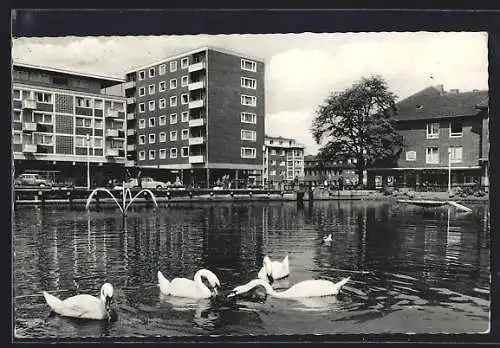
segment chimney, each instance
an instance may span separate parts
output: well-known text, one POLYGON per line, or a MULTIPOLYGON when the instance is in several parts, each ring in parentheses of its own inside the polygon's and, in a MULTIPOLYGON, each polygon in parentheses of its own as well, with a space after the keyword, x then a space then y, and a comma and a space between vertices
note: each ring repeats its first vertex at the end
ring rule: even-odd
POLYGON ((440 92, 440 95, 443 95, 445 93, 444 90, 444 86, 443 84, 439 84, 434 87, 440 92))
POLYGON ((449 92, 450 94, 457 95, 459 94, 459 89, 450 89, 449 92))

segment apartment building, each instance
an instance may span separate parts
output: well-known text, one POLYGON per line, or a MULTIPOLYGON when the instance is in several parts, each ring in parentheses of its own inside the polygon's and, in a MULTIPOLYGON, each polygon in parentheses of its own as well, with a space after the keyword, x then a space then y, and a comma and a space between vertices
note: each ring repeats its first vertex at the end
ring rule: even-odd
POLYGON ((461 92, 456 89, 445 91, 442 85, 427 88, 397 103, 398 113, 396 117, 398 130, 403 137, 404 147, 393 166, 376 166, 368 170, 369 185, 377 187, 388 185, 394 185, 414 188, 423 186, 440 188, 446 190, 448 182, 448 167, 451 166, 451 181, 453 186, 475 183, 480 183, 485 186, 489 186, 488 177, 488 165, 489 144, 488 125, 489 121, 488 104, 488 91, 475 91, 461 92))
POLYGON ((12 149, 16 176, 28 170, 52 171, 58 172, 61 179, 72 179, 76 185, 86 186, 86 169, 89 164, 94 184, 101 184, 112 177, 121 177, 126 156, 125 117, 126 104, 124 98, 107 92, 111 88, 125 82, 121 79, 112 78, 14 62, 12 70, 13 85, 12 98, 12 149))
POLYGON ((357 184, 357 177, 355 165, 355 159, 349 159, 346 161, 339 160, 333 161, 319 161, 317 157, 318 156, 308 155, 304 157, 304 181, 317 185, 323 185, 325 180, 327 181, 330 186, 337 186, 341 180, 344 185, 357 184))
POLYGON ((136 166, 145 173, 167 181, 179 175, 184 184, 205 187, 211 186, 224 175, 228 175, 236 183, 243 181, 252 183, 260 180, 262 173, 264 135, 265 113, 265 87, 264 83, 265 65, 261 60, 236 53, 210 47, 203 47, 134 69, 126 73, 125 94, 127 99, 128 147, 126 166, 136 166))
POLYGON ((276 185, 283 182, 291 182, 297 178, 298 180, 302 180, 304 176, 304 145, 299 143, 294 139, 281 137, 275 137, 265 136, 263 163, 264 169, 263 182, 265 186, 267 184, 276 185))

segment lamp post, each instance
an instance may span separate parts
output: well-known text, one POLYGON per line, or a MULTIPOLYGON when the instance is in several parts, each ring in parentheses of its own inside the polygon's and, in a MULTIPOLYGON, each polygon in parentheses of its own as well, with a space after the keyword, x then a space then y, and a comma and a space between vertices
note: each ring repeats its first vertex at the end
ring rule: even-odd
POLYGON ((87 190, 90 190, 90 136, 87 132, 86 136, 87 146, 87 190))
POLYGON ((448 193, 451 193, 451 149, 448 149, 448 193))

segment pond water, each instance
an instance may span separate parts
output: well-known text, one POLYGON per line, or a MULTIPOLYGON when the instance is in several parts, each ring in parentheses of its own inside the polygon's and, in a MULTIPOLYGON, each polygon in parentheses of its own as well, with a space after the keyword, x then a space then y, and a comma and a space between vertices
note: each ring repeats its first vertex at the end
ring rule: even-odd
POLYGON ((13 224, 15 335, 20 338, 69 337, 145 337, 201 335, 335 334, 384 333, 477 333, 489 330, 490 292, 490 261, 489 212, 487 204, 471 205, 473 212, 466 214, 443 208, 424 209, 419 207, 383 202, 337 201, 318 201, 312 206, 298 207, 295 202, 269 202, 163 205, 159 210, 137 206, 125 220, 117 209, 105 209, 90 212, 57 208, 17 207, 13 224), (286 300, 269 297, 262 303, 243 299, 190 301, 161 295, 157 283, 157 271, 161 270, 167 278, 181 277, 192 278, 197 269, 208 268, 218 276, 224 293, 255 278, 266 254, 274 260, 281 260, 288 252, 291 274, 281 285, 285 287, 307 279, 325 279, 337 281, 350 274, 351 278, 338 296, 313 299, 286 300), (114 285, 114 305, 119 320, 109 323, 71 319, 51 314, 42 295, 43 289, 63 298, 80 293, 97 295, 104 281, 114 285), (321 238, 330 233, 334 236, 331 245, 324 245, 321 238))

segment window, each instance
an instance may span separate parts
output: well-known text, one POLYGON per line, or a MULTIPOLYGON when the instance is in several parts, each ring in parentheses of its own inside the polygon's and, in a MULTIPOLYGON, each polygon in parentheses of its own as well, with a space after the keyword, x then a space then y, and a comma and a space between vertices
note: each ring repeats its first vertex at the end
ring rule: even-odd
POLYGON ((184 157, 188 157, 189 155, 189 147, 182 147, 181 150, 181 156, 184 157))
POLYGON ((406 161, 416 161, 416 151, 406 151, 406 161))
POLYGON ((189 103, 189 95, 187 94, 181 94, 181 104, 183 104, 184 105, 189 103))
POLYGON ((281 151, 280 155, 283 156, 285 156, 285 150, 281 150, 281 151))
POLYGON ((13 121, 21 121, 21 112, 19 111, 14 111, 13 114, 13 121))
POLYGON ((154 150, 149 150, 149 160, 155 160, 156 151, 154 150))
POLYGON ((155 76, 155 68, 150 68, 149 71, 149 77, 151 78, 155 76))
POLYGON ((149 118, 149 127, 155 127, 156 123, 155 125, 155 119, 156 118, 153 117, 149 118))
POLYGON ((271 165, 275 166, 277 163, 277 161, 276 160, 272 160, 271 163, 271 165))
POLYGON ((86 118, 76 117, 75 124, 76 128, 77 127, 91 128, 92 126, 92 119, 88 118, 86 118))
POLYGON ((174 72, 177 71, 177 61, 174 61, 170 62, 170 72, 174 72))
MULTIPOLYGON (((47 135, 37 134, 36 136, 35 143, 42 145, 53 145, 53 136, 51 135, 47 135)), ((84 138, 85 140, 86 142, 86 138, 84 138)))
POLYGON ((148 86, 148 91, 149 95, 151 95, 155 93, 155 86, 156 85, 152 84, 148 86))
POLYGON ((181 79, 181 86, 184 87, 188 86, 188 76, 186 75, 187 76, 182 76, 181 79))
POLYGON ((241 157, 244 158, 256 158, 256 148, 252 148, 242 147, 241 150, 241 157))
POLYGON ((428 147, 430 148, 426 148, 426 163, 433 164, 438 164, 439 162, 439 149, 436 147, 428 147))
POLYGON ((185 111, 181 113, 181 122, 188 122, 189 118, 189 112, 185 111))
POLYGON ((171 98, 170 96, 170 106, 173 107, 177 106, 177 98, 176 96, 172 96, 171 98))
POLYGON ((145 160, 145 151, 139 151, 139 160, 145 160))
POLYGON ((189 58, 187 57, 181 59, 181 69, 185 69, 188 68, 189 64, 189 58))
POLYGON ((170 82, 170 89, 176 89, 177 87, 177 79, 171 79, 170 82))
POLYGON ((162 92, 166 90, 166 83, 165 81, 161 81, 159 84, 159 92, 162 92))
POLYGON ((165 98, 161 98, 159 101, 159 109, 165 109, 166 107, 166 100, 165 98))
MULTIPOLYGON (((79 107, 91 108, 92 106, 92 99, 88 98, 78 97, 76 97, 76 106, 79 107)), ((39 99, 38 101, 40 101, 39 99)))
POLYGON ((145 111, 145 104, 143 103, 139 103, 139 111, 140 113, 144 113, 145 111))
POLYGON ((463 125, 461 121, 459 120, 454 120, 450 122, 450 137, 462 137, 463 133, 463 125))
POLYGON ((162 159, 166 159, 166 149, 160 149, 159 152, 159 158, 162 159))
POLYGON ((276 170, 271 170, 270 173, 270 175, 276 175, 276 170))
POLYGON ((87 141, 86 137, 82 136, 76 136, 75 139, 75 146, 78 147, 86 147, 87 145, 87 141))
POLYGON ((256 80, 251 78, 241 77, 241 87, 253 89, 256 89, 256 80))
POLYGON ((20 100, 21 98, 20 94, 20 90, 18 89, 14 89, 13 92, 13 99, 16 100, 20 100))
POLYGON ((94 143, 94 147, 98 148, 102 148, 103 147, 103 143, 102 138, 98 138, 94 137, 93 141, 94 143))
POLYGON ((159 135, 159 142, 166 142, 166 134, 165 132, 161 132, 159 135))
POLYGON ((152 100, 148 102, 148 107, 149 111, 154 111, 155 109, 155 102, 156 101, 152 100))
POLYGON ((21 133, 19 132, 14 132, 13 135, 13 143, 16 144, 22 144, 21 133))
MULTIPOLYGON (((50 114, 35 113, 33 115, 34 122, 42 124, 52 124, 52 115, 50 114)), ((102 126, 102 122, 101 120, 101 124, 102 126)))
POLYGON ((170 158, 177 158, 177 148, 171 148, 170 151, 170 158))
POLYGON ((139 144, 141 145, 145 144, 145 135, 139 135, 139 144))
POLYGON ((256 62, 244 59, 241 59, 241 69, 249 71, 251 71, 255 72, 257 67, 256 66, 256 62))
POLYGON ((271 155, 276 155, 276 149, 272 149, 271 151, 271 155))
POLYGON ((181 139, 184 140, 188 139, 189 137, 189 130, 187 129, 183 129, 181 132, 181 139))
POLYGON ((140 87, 139 90, 139 96, 145 96, 146 92, 145 91, 145 87, 140 87))
POLYGON ((175 113, 171 114, 170 115, 170 124, 176 124, 177 122, 177 114, 175 113))
POLYGON ((145 78, 145 73, 144 71, 140 71, 139 74, 138 80, 144 80, 145 78))
POLYGON ((159 118, 159 124, 160 126, 165 125, 166 125, 166 117, 165 115, 161 115, 159 118))
POLYGON ((159 67, 159 75, 165 75, 166 73, 166 64, 161 64, 159 67))
POLYGON ((171 131, 170 134, 170 141, 176 141, 177 139, 177 131, 171 131))
POLYGON ((256 131, 250 130, 241 130, 241 140, 245 140, 256 141, 256 131))
POLYGON ((280 166, 285 166, 286 165, 285 161, 281 161, 280 164, 280 166))
POLYGON ((461 163, 463 159, 463 147, 449 147, 450 161, 450 163, 461 163))
POLYGON ((155 143, 155 134, 153 133, 151 134, 149 134, 148 139, 149 144, 151 144, 155 143))
POLYGON ((245 95, 241 95, 241 104, 244 105, 252 106, 256 106, 256 97, 252 96, 245 95))
POLYGON ((103 101, 98 99, 95 99, 94 102, 94 108, 97 109, 103 109, 103 101))
POLYGON ((428 123, 427 126, 427 139, 430 139, 439 138, 439 124, 438 122, 434 122, 432 123, 428 123))
POLYGON ((101 120, 95 119, 94 122, 94 128, 97 129, 103 129, 103 121, 101 120))
POLYGON ((256 124, 256 114, 254 113, 242 112, 241 115, 241 122, 243 123, 247 123, 256 124))

